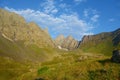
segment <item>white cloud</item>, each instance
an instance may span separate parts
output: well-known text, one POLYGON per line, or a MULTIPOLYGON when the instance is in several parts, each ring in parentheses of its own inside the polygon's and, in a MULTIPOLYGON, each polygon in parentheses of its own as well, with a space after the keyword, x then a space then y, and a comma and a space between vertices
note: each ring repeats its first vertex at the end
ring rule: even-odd
POLYGON ((85 0, 74 0, 74 2, 83 2, 87 0, 85 0))
POLYGON ((64 3, 62 3, 58 6, 61 8, 65 8, 69 6, 68 5, 64 3))
POLYGON ((85 18, 93 22, 97 22, 100 17, 99 12, 97 10, 93 9, 89 8, 91 9, 84 9, 83 14, 85 18))
POLYGON ((95 35, 91 32, 87 33, 84 33, 84 35, 95 35))
POLYGON ((43 7, 43 11, 48 14, 51 14, 49 13, 54 14, 58 12, 58 10, 55 6, 54 0, 47 0, 41 4, 41 7, 43 7))
MULTIPOLYGON (((67 14, 62 14, 58 16, 54 16, 50 14, 49 14, 45 11, 46 12, 42 11, 29 9, 18 10, 11 8, 5 7, 5 9, 10 10, 8 11, 14 12, 23 16, 28 22, 30 21, 34 21, 40 26, 43 28, 48 27, 50 33, 52 37, 55 37, 59 35, 60 34, 64 34, 66 36, 71 35, 77 39, 80 40, 84 34, 94 34, 89 31, 93 29, 93 27, 92 23, 88 22, 84 21, 86 20, 80 19, 77 15, 77 13, 67 14)), ((95 15, 92 20, 95 21, 97 20, 99 16, 97 15, 95 15)), ((54 9, 53 9, 52 9, 50 13, 53 13, 54 15, 54 10, 56 8, 55 6, 54 9)))
POLYGON ((85 9, 83 12, 84 16, 87 17, 88 17, 89 13, 88 9, 85 9))
POLYGON ((92 17, 91 16, 91 20, 94 22, 97 22, 99 17, 100 17, 100 16, 96 14, 92 17))
POLYGON ((73 1, 77 4, 83 3, 81 2, 86 2, 86 0, 75 0, 73 1))

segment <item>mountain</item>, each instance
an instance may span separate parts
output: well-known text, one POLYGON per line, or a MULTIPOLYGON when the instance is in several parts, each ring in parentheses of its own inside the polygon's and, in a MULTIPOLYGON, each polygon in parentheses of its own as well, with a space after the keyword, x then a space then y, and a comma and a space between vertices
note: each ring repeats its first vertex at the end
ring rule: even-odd
POLYGON ((79 48, 86 52, 101 53, 107 55, 111 55, 113 50, 116 49, 120 49, 120 29, 118 29, 112 32, 104 32, 99 34, 93 35, 88 35, 83 37, 81 43, 80 42, 80 47, 79 48))
POLYGON ((4 37, 12 41, 17 41, 21 40, 25 41, 25 45, 30 44, 34 44, 40 47, 41 47, 45 46, 43 47, 50 46, 54 46, 54 45, 51 38, 48 34, 48 33, 41 29, 38 25, 33 22, 27 23, 24 19, 23 17, 19 16, 19 15, 12 12, 8 12, 4 10, 0 9, 0 23, 1 21, 0 26, 0 31, 3 36, 4 37))
POLYGON ((63 35, 59 35, 55 40, 56 47, 57 45, 58 47, 63 49, 72 50, 78 48, 79 44, 79 41, 75 40, 72 36, 67 36, 66 39, 63 35))
POLYGON ((0 9, 0 56, 8 57, 13 59, 17 61, 26 62, 24 61, 40 62, 48 59, 52 57, 52 54, 56 51, 54 50, 53 50, 55 45, 54 44, 52 40, 47 31, 48 30, 42 30, 38 25, 33 22, 27 23, 24 18, 15 13, 6 11, 7 10, 0 9))
MULTIPOLYGON (((71 36, 64 37, 63 35, 60 35, 53 41, 50 36, 47 29, 42 30, 38 25, 33 22, 31 22, 27 23, 24 19, 24 18, 15 13, 6 11, 7 10, 0 9, 0 70, 0 80, 65 80, 63 79, 70 80, 114 80, 119 79, 120 77, 119 73, 120 69, 119 64, 111 62, 110 59, 113 50, 120 49, 120 29, 118 29, 112 32, 106 32, 94 35, 92 35, 84 36, 80 42, 76 40, 71 36), (56 48, 57 45, 59 49, 56 48), (58 50, 60 49, 65 49, 63 50, 58 50), (63 51, 66 50, 68 51, 63 51), (110 56, 105 56, 108 55, 110 56)), ((112 59, 114 60, 118 60, 119 56, 114 55, 112 59)), ((119 50, 117 50, 117 53, 119 53, 119 50)))

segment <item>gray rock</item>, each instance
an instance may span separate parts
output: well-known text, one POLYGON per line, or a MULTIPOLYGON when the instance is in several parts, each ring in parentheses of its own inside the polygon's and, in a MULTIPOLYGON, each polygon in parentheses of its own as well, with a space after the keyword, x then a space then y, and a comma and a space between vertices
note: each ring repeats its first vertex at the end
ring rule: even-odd
POLYGON ((78 48, 80 42, 76 40, 71 36, 64 37, 63 35, 59 35, 55 40, 55 44, 58 46, 59 46, 63 49, 72 50, 78 48))
POLYGON ((114 62, 120 63, 120 50, 114 50, 113 53, 111 60, 114 62))

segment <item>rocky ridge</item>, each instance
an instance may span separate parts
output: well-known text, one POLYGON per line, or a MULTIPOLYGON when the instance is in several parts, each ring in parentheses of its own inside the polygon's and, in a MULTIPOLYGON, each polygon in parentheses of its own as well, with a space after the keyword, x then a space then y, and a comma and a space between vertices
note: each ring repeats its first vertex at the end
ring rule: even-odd
POLYGON ((60 49, 72 50, 78 48, 79 44, 79 41, 75 40, 72 36, 67 36, 66 39, 63 35, 59 35, 55 40, 56 46, 58 46, 59 50, 60 49))
POLYGON ((15 13, 6 11, 7 10, 0 9, 0 32, 3 37, 11 41, 22 41, 20 40, 24 41, 24 43, 25 45, 34 44, 40 47, 45 47, 50 46, 54 47, 54 44, 51 38, 46 30, 42 30, 37 24, 33 22, 27 23, 24 18, 15 13))
POLYGON ((112 54, 112 51, 115 49, 120 49, 120 29, 117 29, 117 30, 110 32, 104 32, 99 34, 93 35, 88 35, 83 37, 81 43, 80 42, 80 47, 79 48, 83 50, 88 52, 101 53, 108 54, 112 54))

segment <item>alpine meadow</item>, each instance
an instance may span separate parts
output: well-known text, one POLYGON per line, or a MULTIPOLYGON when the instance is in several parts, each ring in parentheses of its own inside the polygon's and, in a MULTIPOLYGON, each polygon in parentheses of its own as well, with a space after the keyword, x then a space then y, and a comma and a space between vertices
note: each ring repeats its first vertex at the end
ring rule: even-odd
POLYGON ((18 1, 14 0, 10 2, 9 0, 3 0, 5 1, 0 0, 0 80, 120 80, 120 22, 119 24, 120 18, 120 1, 118 0, 95 1, 95 0, 55 0, 29 0, 23 1, 25 0, 18 1))

